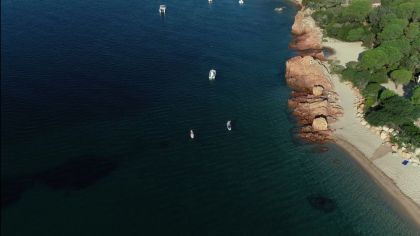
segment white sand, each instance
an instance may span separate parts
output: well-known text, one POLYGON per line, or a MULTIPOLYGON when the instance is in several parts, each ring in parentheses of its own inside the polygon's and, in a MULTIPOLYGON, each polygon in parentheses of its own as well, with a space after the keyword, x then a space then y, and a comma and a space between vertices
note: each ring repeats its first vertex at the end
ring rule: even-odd
POLYGON ((326 37, 326 38, 323 39, 327 41, 322 43, 326 47, 332 48, 335 52, 336 53, 329 58, 327 59, 333 59, 339 61, 339 64, 345 66, 346 63, 352 61, 357 61, 358 59, 359 53, 363 52, 366 48, 362 46, 362 42, 343 42, 336 39, 326 37))
POLYGON ((403 193, 412 193, 409 195, 418 205, 420 202, 420 168, 409 165, 405 166, 401 164, 402 161, 403 160, 390 153, 389 153, 381 158, 372 162, 380 169, 394 181, 403 193))
MULTIPOLYGON (((414 222, 420 225, 420 168, 409 165, 405 166, 401 165, 402 158, 386 151, 379 136, 373 133, 368 129, 362 125, 356 117, 357 111, 355 105, 356 97, 351 88, 347 85, 340 81, 338 75, 333 75, 332 81, 336 91, 339 95, 344 114, 335 124, 332 124, 332 128, 336 129, 335 134, 338 144, 345 148, 374 179, 381 186, 398 202, 400 206, 414 222), (370 160, 375 152, 382 154, 374 157, 374 160, 370 160), (381 147, 381 151, 376 152, 381 147)), ((336 58, 341 66, 350 61, 356 61, 360 52, 365 51, 360 42, 354 43, 349 43, 343 42, 333 39, 329 39, 324 45, 333 48, 336 53, 330 59, 336 58)))

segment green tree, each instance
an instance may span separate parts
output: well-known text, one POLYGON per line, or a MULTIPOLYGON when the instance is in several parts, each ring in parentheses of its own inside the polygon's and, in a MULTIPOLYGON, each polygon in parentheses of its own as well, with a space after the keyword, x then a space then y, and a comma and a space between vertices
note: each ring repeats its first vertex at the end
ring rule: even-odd
POLYGON ((370 1, 366 0, 354 0, 349 6, 343 9, 341 18, 340 19, 345 22, 364 22, 368 15, 371 10, 371 5, 370 1))
POLYGON ((400 70, 396 70, 391 73, 391 78, 398 84, 407 85, 410 81, 412 78, 412 72, 404 69, 398 69, 400 70))
POLYGON ((366 51, 361 54, 360 62, 360 66, 363 68, 373 70, 381 69, 387 62, 385 60, 387 59, 387 55, 382 49, 376 48, 374 49, 370 49, 366 51))
POLYGON ((414 13, 415 7, 415 3, 411 2, 406 2, 401 4, 400 4, 396 7, 394 11, 395 11, 396 15, 400 18, 401 18, 408 19, 406 20, 412 19, 414 13))
POLYGON ((408 27, 404 30, 404 33, 406 37, 409 41, 412 41, 419 37, 420 37, 420 22, 411 22, 408 27))
POLYGON ((347 38, 346 36, 347 41, 353 42, 355 41, 359 41, 363 38, 364 34, 366 34, 365 30, 361 27, 357 27, 359 28, 355 28, 348 31, 347 38))
POLYGON ((374 106, 377 101, 378 97, 378 93, 382 90, 382 86, 381 86, 377 83, 369 83, 362 91, 362 93, 366 100, 365 101, 366 103, 364 104, 368 107, 374 106))
POLYGON ((412 47, 410 53, 412 54, 416 54, 420 53, 420 37, 418 38, 416 38, 412 43, 412 47))
POLYGON ((411 122, 408 122, 401 125, 400 126, 400 132, 399 137, 400 141, 404 142, 405 143, 410 143, 414 145, 415 147, 419 147, 420 145, 420 128, 416 126, 411 122))
POLYGON ((389 124, 394 125, 400 125, 404 123, 413 122, 414 118, 414 106, 406 99, 402 97, 398 96, 393 96, 380 102, 378 106, 366 113, 366 120, 371 124, 377 126, 389 124))
POLYGON ((420 86, 416 86, 413 90, 412 92, 413 92, 411 99, 411 102, 416 105, 420 105, 420 86))
POLYGON ((400 61, 404 56, 403 54, 399 49, 392 46, 383 46, 382 44, 376 49, 380 49, 385 52, 386 56, 386 57, 382 59, 385 61, 387 65, 391 65, 395 64, 398 66, 400 62, 400 61))
MULTIPOLYGON (((401 38, 403 39, 391 40, 385 41, 380 44, 380 47, 383 48, 393 47, 394 48, 400 52, 405 55, 409 55, 410 53, 411 48, 410 41, 409 41, 405 38, 401 38)), ((389 55, 392 56, 394 55, 389 55)))
POLYGON ((391 97, 396 96, 398 95, 394 92, 388 89, 382 89, 384 90, 380 91, 379 96, 379 100, 382 101, 383 101, 391 97))
POLYGON ((380 69, 382 70, 379 70, 372 74, 369 81, 371 82, 382 83, 387 83, 388 81, 387 71, 384 69, 380 69))
POLYGON ((408 21, 400 19, 394 19, 393 21, 388 24, 384 27, 381 33, 379 33, 378 38, 382 41, 396 39, 400 38, 404 34, 404 30, 408 23, 408 21))
POLYGON ((419 53, 415 53, 409 57, 404 58, 401 62, 401 66, 408 69, 412 71, 415 71, 416 74, 420 72, 420 55, 419 53))

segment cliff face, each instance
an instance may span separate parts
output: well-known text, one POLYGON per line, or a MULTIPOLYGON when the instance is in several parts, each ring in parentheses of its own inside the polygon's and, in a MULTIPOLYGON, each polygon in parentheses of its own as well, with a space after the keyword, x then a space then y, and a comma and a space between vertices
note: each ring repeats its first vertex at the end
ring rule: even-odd
POLYGON ((342 115, 342 108, 337 104, 338 96, 333 90, 333 86, 331 82, 331 76, 327 68, 320 59, 323 58, 321 41, 322 37, 321 31, 310 16, 308 10, 303 9, 298 12, 295 18, 295 22, 292 28, 292 32, 295 37, 293 44, 293 48, 311 53, 305 55, 293 57, 286 62, 286 81, 289 87, 293 90, 290 98, 288 104, 301 127, 299 134, 300 137, 308 141, 315 142, 324 142, 332 140, 332 132, 328 124, 336 121, 337 117, 342 115))

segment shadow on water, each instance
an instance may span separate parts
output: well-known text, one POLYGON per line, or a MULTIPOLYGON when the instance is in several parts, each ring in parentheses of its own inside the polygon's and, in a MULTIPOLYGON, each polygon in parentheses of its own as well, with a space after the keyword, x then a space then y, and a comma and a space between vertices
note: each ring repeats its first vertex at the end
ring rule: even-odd
POLYGON ((330 213, 334 211, 337 207, 335 201, 333 200, 318 194, 308 195, 307 199, 309 203, 313 208, 321 211, 325 213, 330 213))
POLYGON ((312 153, 317 154, 321 154, 329 151, 329 148, 327 146, 316 144, 315 144, 310 148, 309 152, 312 153))
POLYGON ((9 181, 2 182, 1 187, 1 206, 2 208, 9 205, 16 203, 24 192, 31 187, 32 187, 35 182, 34 176, 30 175, 26 175, 28 176, 21 176, 9 181))
POLYGON ((37 173, 17 177, 11 180, 5 180, 1 188, 1 207, 3 208, 17 202, 21 198, 22 194, 36 183, 45 184, 54 191, 62 190, 69 191, 75 191, 83 189, 93 185, 117 169, 120 161, 118 158, 112 157, 103 157, 92 155, 85 155, 70 160, 56 167, 37 173))

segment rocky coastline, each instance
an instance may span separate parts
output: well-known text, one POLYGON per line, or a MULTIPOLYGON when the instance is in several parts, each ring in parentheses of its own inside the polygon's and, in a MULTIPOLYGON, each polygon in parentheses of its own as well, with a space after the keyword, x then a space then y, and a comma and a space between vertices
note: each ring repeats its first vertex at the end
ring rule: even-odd
POLYGON ((285 77, 288 85, 292 90, 291 98, 287 102, 300 127, 299 132, 299 137, 306 141, 320 143, 333 141, 333 137, 332 130, 329 124, 335 122, 339 116, 343 114, 342 108, 338 105, 338 96, 334 91, 334 87, 331 81, 331 76, 328 70, 328 65, 326 64, 322 50, 322 32, 311 16, 312 12, 297 2, 302 7, 295 16, 295 20, 292 28, 292 32, 294 39, 290 45, 290 47, 301 54, 290 59, 286 63, 286 73, 285 77))

